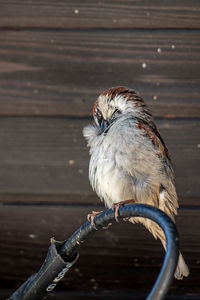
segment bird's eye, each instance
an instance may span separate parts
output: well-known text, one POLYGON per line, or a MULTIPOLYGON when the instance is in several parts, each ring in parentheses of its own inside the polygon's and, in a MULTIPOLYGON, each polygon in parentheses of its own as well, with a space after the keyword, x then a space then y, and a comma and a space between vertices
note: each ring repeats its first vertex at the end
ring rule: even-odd
POLYGON ((117 113, 121 113, 120 110, 116 109, 113 114, 117 113))
POLYGON ((121 115, 121 112, 117 109, 113 112, 111 120, 112 119, 113 119, 117 118, 120 113, 121 115))

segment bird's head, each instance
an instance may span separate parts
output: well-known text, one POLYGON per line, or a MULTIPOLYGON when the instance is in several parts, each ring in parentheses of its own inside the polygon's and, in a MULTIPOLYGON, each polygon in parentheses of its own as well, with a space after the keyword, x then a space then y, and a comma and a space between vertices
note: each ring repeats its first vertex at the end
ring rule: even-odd
POLYGON ((146 122, 149 122, 150 125, 154 126, 153 119, 151 114, 148 109, 143 100, 135 91, 125 87, 115 87, 106 91, 100 95, 97 99, 94 104, 93 111, 93 115, 95 124, 86 126, 83 130, 83 134, 87 141, 89 147, 96 145, 96 140, 95 138, 100 136, 102 137, 106 134, 111 126, 120 118, 126 117, 130 117, 137 118, 146 122))
POLYGON ((114 87, 103 93, 98 97, 94 104, 93 111, 93 116, 96 124, 101 132, 105 132, 108 127, 121 116, 125 114, 134 116, 140 118, 146 117, 150 119, 151 115, 143 101, 141 97, 137 95, 137 93, 133 90, 129 89, 125 87, 114 87))

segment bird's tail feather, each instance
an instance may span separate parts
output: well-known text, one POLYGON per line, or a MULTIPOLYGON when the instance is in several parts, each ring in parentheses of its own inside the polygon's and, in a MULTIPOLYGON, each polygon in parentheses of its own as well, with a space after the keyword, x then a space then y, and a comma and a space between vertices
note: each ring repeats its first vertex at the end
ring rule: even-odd
MULTIPOLYGON (((135 223, 142 223, 152 234, 157 240, 158 237, 161 241, 165 250, 166 250, 166 241, 164 233, 162 229, 154 222, 148 219, 146 219, 138 217, 131 217, 129 220, 130 222, 135 223)), ((176 279, 180 280, 184 278, 182 277, 187 277, 189 274, 189 270, 187 266, 181 253, 179 251, 179 257, 177 267, 174 275, 176 279)))
POLYGON ((174 275, 176 279, 180 280, 184 278, 182 277, 187 277, 189 274, 190 273, 188 268, 180 251, 179 253, 179 257, 177 267, 174 275))

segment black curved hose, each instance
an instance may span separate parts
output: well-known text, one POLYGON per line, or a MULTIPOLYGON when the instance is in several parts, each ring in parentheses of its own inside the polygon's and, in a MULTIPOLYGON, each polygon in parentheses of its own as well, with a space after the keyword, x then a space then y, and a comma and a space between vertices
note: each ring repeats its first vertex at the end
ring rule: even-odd
MULTIPOLYGON (((178 236, 175 224, 172 221, 164 212, 154 207, 148 205, 138 204, 133 205, 125 205, 119 209, 119 215, 121 218, 132 217, 141 217, 148 218, 156 222, 163 230, 165 234, 167 243, 167 247, 165 256, 163 264, 159 275, 147 299, 148 300, 160 300, 164 298, 173 279, 174 273, 177 265, 179 253, 179 245, 178 236)), ((95 228, 88 221, 78 229, 67 241, 62 247, 59 252, 63 257, 68 258, 75 253, 80 246, 84 241, 88 235, 95 231, 95 228)), ((114 210, 110 209, 105 211, 100 214, 95 218, 95 222, 97 229, 110 223, 115 218, 115 214, 114 210)))
MULTIPOLYGON (((44 263, 38 273, 31 276, 9 299, 12 300, 37 300, 42 299, 49 292, 53 290, 57 283, 66 273, 76 260, 78 256, 77 250, 85 240, 89 234, 93 233, 98 229, 104 227, 110 223, 115 219, 115 210, 109 209, 98 215, 95 219, 96 229, 89 221, 84 224, 65 242, 61 246, 53 241, 44 263)), ((163 230, 166 236, 167 246, 166 252, 163 264, 159 275, 149 295, 145 300, 163 300, 172 281, 178 260, 179 252, 178 237, 176 227, 170 218, 162 211, 149 205, 136 204, 134 205, 125 205, 119 209, 119 218, 136 217, 141 217, 148 218, 156 222, 163 230)))

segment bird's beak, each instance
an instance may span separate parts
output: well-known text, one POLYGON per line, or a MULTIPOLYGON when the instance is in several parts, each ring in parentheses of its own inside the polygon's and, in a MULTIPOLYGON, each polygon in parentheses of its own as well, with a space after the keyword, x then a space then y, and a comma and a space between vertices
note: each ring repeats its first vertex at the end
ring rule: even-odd
POLYGON ((103 133, 106 129, 108 125, 108 122, 106 120, 102 119, 100 126, 102 130, 103 133))

